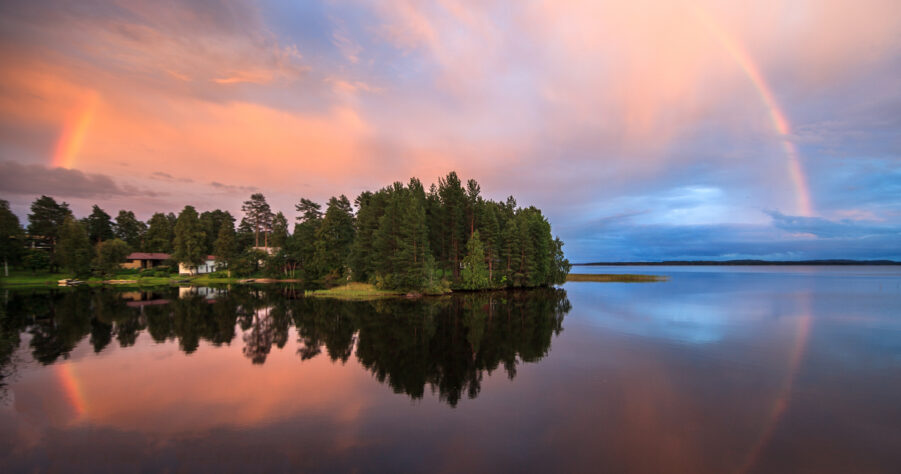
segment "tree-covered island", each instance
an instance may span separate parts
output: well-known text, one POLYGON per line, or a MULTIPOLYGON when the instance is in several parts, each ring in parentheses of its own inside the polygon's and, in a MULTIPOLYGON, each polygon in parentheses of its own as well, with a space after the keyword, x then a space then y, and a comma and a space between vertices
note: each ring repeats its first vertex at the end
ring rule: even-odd
POLYGON ((483 198, 479 184, 471 178, 464 184, 454 171, 426 189, 418 178, 360 194, 352 203, 345 195, 330 198, 325 206, 303 197, 297 204, 293 232, 289 231, 289 219, 281 212, 273 212, 262 193, 256 193, 243 203, 240 223, 226 210, 199 211, 186 205, 179 214, 155 213, 145 224, 132 211, 120 210, 114 219, 96 204, 90 215, 77 220, 67 204, 44 195, 34 201, 24 229, 5 201, 0 201, 0 239, 3 265, 15 269, 7 281, 40 277, 157 278, 166 281, 180 268, 194 274, 197 268, 216 270, 203 278, 228 282, 236 278, 259 277, 320 282, 330 286, 351 282, 369 283, 378 291, 440 293, 452 290, 477 290, 550 286, 563 283, 571 266, 562 253, 563 241, 552 236, 550 224, 537 207, 519 208, 512 196, 502 203, 483 198), (120 267, 127 259, 148 259, 129 271, 120 267))

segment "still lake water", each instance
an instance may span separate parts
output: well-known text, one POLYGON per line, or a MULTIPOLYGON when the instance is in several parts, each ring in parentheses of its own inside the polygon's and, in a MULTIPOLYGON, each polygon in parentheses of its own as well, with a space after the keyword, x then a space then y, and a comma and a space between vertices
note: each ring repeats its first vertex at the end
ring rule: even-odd
POLYGON ((568 283, 558 290, 456 296, 437 300, 348 302, 303 298, 289 288, 161 289, 150 292, 87 289, 1 290, 0 472, 39 471, 121 472, 126 471, 302 471, 805 472, 901 472, 901 267, 574 267, 574 272, 665 274, 671 279, 661 283, 568 283))

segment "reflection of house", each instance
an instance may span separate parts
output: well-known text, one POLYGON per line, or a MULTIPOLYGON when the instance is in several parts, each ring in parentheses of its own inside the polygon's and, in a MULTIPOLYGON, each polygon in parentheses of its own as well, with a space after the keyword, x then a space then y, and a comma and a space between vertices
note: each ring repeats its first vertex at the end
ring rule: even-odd
POLYGON ((183 286, 179 288, 179 298, 181 299, 194 296, 195 295, 203 297, 208 302, 214 302, 217 297, 225 294, 225 290, 217 288, 205 287, 199 287, 183 286))
POLYGON ((179 263, 179 274, 204 274, 214 272, 216 269, 216 256, 208 255, 200 265, 192 266, 181 263, 179 263))
POLYGON ((161 298, 156 293, 142 291, 121 292, 120 297, 125 300, 128 307, 139 308, 143 308, 144 306, 161 305, 169 304, 170 300, 161 298))
POLYGON ((134 269, 144 269, 156 267, 162 265, 167 260, 171 258, 169 254, 163 253, 150 253, 136 252, 126 256, 126 262, 121 264, 121 268, 134 269))

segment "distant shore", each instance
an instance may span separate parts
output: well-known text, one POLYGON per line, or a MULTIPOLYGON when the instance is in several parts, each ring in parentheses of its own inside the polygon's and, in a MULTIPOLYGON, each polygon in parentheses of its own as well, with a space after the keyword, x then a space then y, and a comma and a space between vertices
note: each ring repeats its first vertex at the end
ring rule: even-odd
POLYGON ((764 266, 768 265, 789 266, 836 266, 840 265, 849 266, 882 266, 901 265, 900 261, 884 260, 864 260, 832 259, 830 260, 809 260, 787 261, 747 260, 707 261, 703 260, 691 261, 681 261, 631 262, 607 262, 573 263, 572 266, 764 266))

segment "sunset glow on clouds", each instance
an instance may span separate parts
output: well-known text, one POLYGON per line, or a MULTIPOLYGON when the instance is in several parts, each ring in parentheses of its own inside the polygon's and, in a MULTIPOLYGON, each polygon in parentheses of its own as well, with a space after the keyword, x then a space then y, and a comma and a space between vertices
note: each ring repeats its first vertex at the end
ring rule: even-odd
POLYGON ((301 196, 323 201, 335 193, 351 196, 417 175, 429 184, 450 170, 478 180, 489 198, 501 199, 510 194, 545 211, 573 261, 690 258, 901 258, 901 3, 890 0, 755 1, 473 1, 359 0, 308 2, 249 2, 226 0, 152 3, 90 0, 77 2, 5 1, 0 9, 0 192, 22 218, 34 197, 46 193, 71 203, 79 215, 96 202, 112 214, 127 207, 146 219, 154 211, 178 211, 184 204, 237 211, 252 189, 262 190, 278 210, 294 215, 293 205, 301 196))

